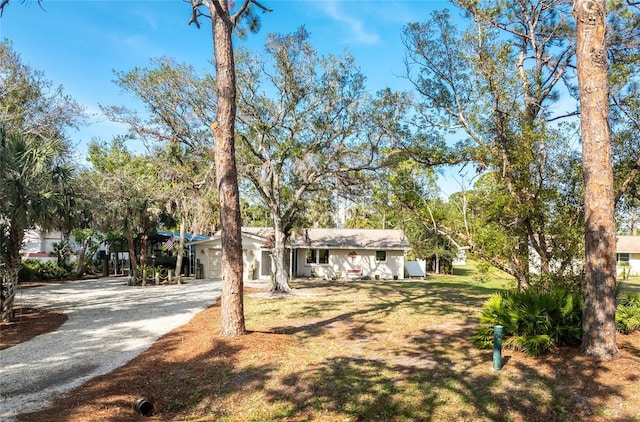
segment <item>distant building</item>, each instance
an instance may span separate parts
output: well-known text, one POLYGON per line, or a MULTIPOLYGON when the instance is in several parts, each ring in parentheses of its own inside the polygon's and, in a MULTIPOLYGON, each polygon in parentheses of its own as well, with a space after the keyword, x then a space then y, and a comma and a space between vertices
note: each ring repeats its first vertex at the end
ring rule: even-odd
MULTIPOLYGON (((61 242, 63 238, 61 231, 46 231, 39 228, 25 230, 25 234, 22 248, 20 251, 22 259, 31 259, 43 261, 56 261, 57 258, 54 253, 54 244, 61 242)), ((69 240, 69 242, 72 250, 76 250, 79 246, 72 235, 69 240)), ((75 259, 75 257, 71 257, 71 259, 75 259)))

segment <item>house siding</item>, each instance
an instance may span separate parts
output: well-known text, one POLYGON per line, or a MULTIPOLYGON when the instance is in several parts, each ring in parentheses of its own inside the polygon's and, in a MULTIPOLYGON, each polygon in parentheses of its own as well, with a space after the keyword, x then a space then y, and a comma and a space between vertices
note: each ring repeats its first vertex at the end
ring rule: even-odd
MULTIPOLYGON (((291 277, 308 277, 343 278, 356 276, 348 270, 359 270, 357 276, 368 277, 373 279, 377 276, 382 279, 404 278, 404 256, 409 247, 403 232, 399 230, 309 229, 303 232, 304 236, 289 243, 285 257, 285 265, 287 272, 292 271, 291 277), (306 256, 308 249, 329 250, 328 262, 324 264, 316 263, 307 265, 306 256), (385 261, 376 261, 376 251, 386 251, 385 261), (354 246, 343 246, 350 243, 354 246)), ((272 237, 272 231, 264 228, 243 228, 243 263, 245 280, 260 279, 270 279, 272 270, 270 250, 266 245, 272 237)), ((216 235, 210 238, 189 243, 195 250, 195 256, 202 269, 203 278, 221 279, 220 264, 222 253, 220 236, 216 235)))
POLYGON ((636 276, 640 275, 640 253, 631 253, 630 256, 630 262, 629 260, 631 271, 630 275, 636 276))
MULTIPOLYGON (((629 268, 631 277, 640 275, 640 236, 618 235, 616 249, 617 254, 629 254, 629 268)), ((624 267, 620 265, 620 262, 617 262, 617 275, 621 277, 624 267)))
MULTIPOLYGON (((629 252, 629 264, 630 276, 640 276, 640 253, 633 253, 629 252)), ((620 261, 617 264, 617 275, 621 277, 624 267, 620 265, 620 261)))
MULTIPOLYGON (((221 259, 222 255, 221 240, 222 239, 218 238, 196 244, 196 259, 203 267, 203 277, 211 279, 222 279, 221 268, 221 259)), ((262 260, 269 255, 263 256, 263 241, 247 236, 243 236, 242 242, 243 262, 243 280, 253 280, 256 274, 261 278, 268 278, 268 276, 260 276, 260 269, 262 265, 262 260), (253 268, 257 268, 256 272, 252 272, 253 268)))
POLYGON ((376 261, 376 251, 364 249, 351 249, 347 250, 337 249, 329 249, 329 262, 326 264, 308 264, 306 261, 306 254, 308 249, 301 248, 297 250, 297 266, 296 277, 346 278, 349 270, 362 270, 362 276, 373 278, 377 275, 382 279, 392 279, 395 275, 399 278, 403 278, 404 270, 404 251, 394 250, 386 250, 386 261, 376 261))
MULTIPOLYGON (((57 257, 54 254, 54 245, 62 241, 63 237, 61 231, 46 231, 39 228, 25 230, 23 244, 20 252, 23 259, 32 259, 42 261, 57 261, 57 257)), ((72 251, 77 249, 81 246, 75 240, 72 234, 69 238, 69 245, 72 251)), ((76 259, 75 255, 71 255, 69 259, 72 263, 76 259)))

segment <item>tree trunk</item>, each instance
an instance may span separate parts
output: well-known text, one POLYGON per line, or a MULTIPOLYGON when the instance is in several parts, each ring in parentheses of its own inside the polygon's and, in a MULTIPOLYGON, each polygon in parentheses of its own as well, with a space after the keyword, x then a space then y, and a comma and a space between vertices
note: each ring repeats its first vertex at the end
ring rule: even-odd
POLYGON ((6 252, 4 263, 4 268, 0 268, 0 279, 1 283, 0 288, 0 322, 9 322, 14 320, 14 305, 17 288, 19 272, 21 263, 20 249, 22 245, 24 237, 24 229, 9 222, 8 237, 4 239, 5 245, 3 245, 6 252))
POLYGON ((77 278, 82 277, 86 270, 87 266, 85 260, 85 256, 88 246, 91 241, 91 236, 82 240, 81 246, 77 253, 76 261, 76 270, 75 275, 77 278))
POLYGON ((288 273, 285 264, 286 253, 285 238, 282 228, 282 221, 277 216, 279 213, 272 211, 274 226, 274 248, 272 253, 273 267, 275 272, 272 278, 272 283, 270 287, 270 291, 282 291, 287 292, 291 291, 288 281, 288 273))
POLYGON ((111 249, 112 246, 115 251, 115 257, 113 266, 114 274, 114 275, 118 275, 119 273, 120 266, 119 259, 119 250, 117 242, 113 242, 110 246, 110 248, 106 251, 109 253, 111 249))
POLYGON ((638 231, 637 229, 638 225, 638 207, 634 205, 632 208, 631 213, 632 213, 631 218, 631 235, 636 236, 638 231))
POLYGON ((126 235, 129 253, 130 272, 130 276, 136 283, 137 273, 137 262, 135 248, 135 242, 134 237, 132 232, 127 232, 126 235))
POLYGON ((186 228, 186 224, 184 215, 181 215, 180 220, 180 230, 178 242, 178 253, 176 257, 176 263, 175 272, 179 280, 181 276, 182 270, 183 255, 184 247, 184 241, 186 228))
POLYGON ((144 229, 140 234, 140 251, 139 262, 140 266, 146 267, 147 262, 148 250, 147 252, 148 246, 148 235, 146 229, 144 229))
MULTIPOLYGON (((518 285, 520 290, 523 290, 529 287, 529 276, 530 278, 529 267, 530 264, 529 259, 529 248, 530 244, 528 235, 524 234, 520 236, 518 248, 516 261, 519 268, 518 271, 521 274, 518 278, 518 285)), ((542 256, 540 260, 544 259, 542 256)))
POLYGON ((510 274, 515 277, 516 281, 516 287, 518 291, 522 291, 527 289, 529 287, 529 283, 528 276, 523 273, 523 272, 516 268, 511 270, 513 271, 509 271, 510 274))
POLYGON ((69 230, 64 230, 61 234, 61 244, 62 248, 59 252, 58 259, 58 264, 61 268, 66 264, 67 260, 67 254, 71 255, 70 246, 70 234, 69 230))
POLYGON ((612 160, 609 127, 608 89, 605 40, 606 30, 606 4, 604 0, 575 0, 573 12, 576 19, 577 39, 576 50, 580 98, 583 169, 585 185, 585 295, 583 317, 583 335, 581 349, 585 355, 598 359, 612 359, 619 356, 616 341, 615 315, 616 307, 616 234, 614 219, 614 198, 612 160))
POLYGON ((237 171, 234 145, 236 106, 236 83, 234 55, 232 41, 233 26, 228 18, 228 2, 218 2, 224 13, 224 17, 217 13, 214 7, 210 7, 212 23, 217 84, 217 120, 211 125, 215 144, 215 161, 220 210, 222 253, 221 267, 222 273, 221 317, 221 336, 238 336, 246 333, 243 306, 243 271, 241 225, 237 171))

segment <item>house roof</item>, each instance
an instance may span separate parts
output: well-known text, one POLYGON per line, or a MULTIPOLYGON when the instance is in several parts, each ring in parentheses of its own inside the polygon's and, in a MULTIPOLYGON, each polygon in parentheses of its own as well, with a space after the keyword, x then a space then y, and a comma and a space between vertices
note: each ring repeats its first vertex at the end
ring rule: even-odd
MULTIPOLYGON (((273 235, 274 231, 272 228, 254 227, 242 227, 241 230, 242 235, 251 238, 264 240, 266 241, 269 236, 273 235)), ((204 243, 220 238, 221 234, 221 231, 217 231, 213 236, 200 238, 188 243, 190 245, 194 245, 204 243)))
MULTIPOLYGON (((197 241, 201 240, 208 239, 208 236, 192 234, 190 233, 185 233, 184 235, 184 239, 188 242, 193 241, 197 241)), ((165 231, 157 231, 156 234, 163 238, 168 238, 173 237, 177 238, 180 236, 180 232, 165 231)))
POLYGON ((338 249, 366 249, 407 250, 411 248, 402 230, 358 229, 304 229, 298 231, 292 235, 289 243, 292 248, 315 248, 338 249))
MULTIPOLYGON (((241 230, 243 234, 247 234, 263 238, 265 239, 274 234, 274 230, 273 228, 265 227, 242 227, 242 229, 241 230)), ((219 235, 219 232, 215 234, 219 235)))
POLYGON ((640 253, 640 236, 632 236, 619 235, 617 238, 616 253, 640 253))
MULTIPOLYGON (((360 249, 393 250, 407 250, 411 248, 402 230, 353 229, 341 229, 331 228, 329 229, 301 229, 294 232, 289 239, 288 246, 294 249, 308 248, 321 249, 360 249)), ((273 228, 242 227, 242 235, 267 240, 274 232, 273 228)), ((216 239, 221 235, 219 231, 211 237, 189 243, 197 244, 216 239)))

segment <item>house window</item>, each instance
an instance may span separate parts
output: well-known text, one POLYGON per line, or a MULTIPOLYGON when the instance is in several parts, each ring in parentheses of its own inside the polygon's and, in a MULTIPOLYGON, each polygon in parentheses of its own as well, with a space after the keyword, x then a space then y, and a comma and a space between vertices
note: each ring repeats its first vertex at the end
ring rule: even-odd
POLYGON ((619 264, 622 263, 629 263, 630 259, 630 254, 628 253, 617 253, 616 260, 619 264))
POLYGON ((306 263, 309 264, 316 263, 316 256, 317 258, 316 250, 314 249, 308 249, 306 255, 306 263))
POLYGON ((387 251, 381 250, 377 251, 376 250, 375 258, 376 256, 376 262, 385 262, 387 258, 387 251))
POLYGON ((308 249, 306 255, 306 264, 329 264, 329 249, 308 249))

